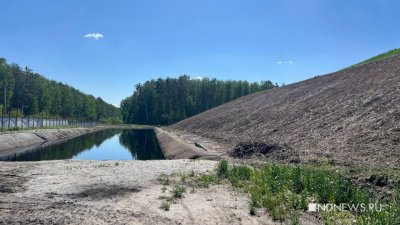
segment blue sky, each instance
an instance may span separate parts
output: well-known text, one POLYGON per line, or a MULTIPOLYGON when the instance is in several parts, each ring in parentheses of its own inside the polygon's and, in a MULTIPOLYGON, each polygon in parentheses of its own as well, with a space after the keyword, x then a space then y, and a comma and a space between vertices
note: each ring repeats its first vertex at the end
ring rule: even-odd
POLYGON ((274 1, 262 0, 162 0, 156 1, 112 0, 13 0, 2 2, 0 8, 0 56, 23 67, 27 66, 46 77, 69 84, 79 89, 116 105, 124 98, 132 93, 135 84, 154 78, 187 74, 193 76, 206 76, 221 79, 244 79, 252 81, 269 80, 279 83, 291 83, 334 71, 391 49, 400 47, 400 2, 393 0, 278 0, 274 1))

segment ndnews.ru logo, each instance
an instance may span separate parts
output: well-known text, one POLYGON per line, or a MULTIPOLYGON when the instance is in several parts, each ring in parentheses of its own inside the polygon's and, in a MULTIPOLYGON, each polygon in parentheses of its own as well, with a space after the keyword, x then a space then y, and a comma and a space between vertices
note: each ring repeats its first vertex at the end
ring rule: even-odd
POLYGON ((366 203, 354 204, 343 203, 339 204, 331 204, 329 203, 327 204, 311 203, 309 204, 308 205, 308 211, 311 212, 342 212, 346 211, 361 212, 370 212, 377 211, 379 212, 384 210, 384 205, 376 203, 364 204, 366 203))

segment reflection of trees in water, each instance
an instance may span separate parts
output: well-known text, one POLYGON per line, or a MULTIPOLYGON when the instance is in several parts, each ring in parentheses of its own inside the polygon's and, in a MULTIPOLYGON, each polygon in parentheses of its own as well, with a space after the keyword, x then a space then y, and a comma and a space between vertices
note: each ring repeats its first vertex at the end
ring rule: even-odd
POLYGON ((105 141, 111 138, 115 135, 122 131, 109 129, 74 138, 62 143, 46 147, 44 149, 35 151, 16 157, 15 161, 27 161, 50 160, 65 159, 69 159, 83 151, 90 149, 94 146, 98 147, 105 141))
POLYGON ((133 157, 140 160, 160 159, 164 159, 164 156, 158 144, 154 131, 149 129, 150 130, 123 130, 119 138, 120 144, 129 149, 133 157))
POLYGON ((145 160, 154 159, 164 159, 164 158, 153 130, 122 130, 124 131, 108 129, 74 138, 64 142, 43 148, 44 149, 33 151, 10 160, 17 161, 29 161, 70 159, 82 152, 90 149, 95 146, 98 147, 105 141, 120 133, 119 140, 120 144, 127 148, 135 159, 145 160))

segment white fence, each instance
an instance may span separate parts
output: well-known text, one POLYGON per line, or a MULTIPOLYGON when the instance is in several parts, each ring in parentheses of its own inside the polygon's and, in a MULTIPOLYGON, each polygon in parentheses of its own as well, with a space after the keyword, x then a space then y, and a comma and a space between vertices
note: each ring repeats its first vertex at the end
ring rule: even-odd
POLYGON ((26 117, 0 117, 0 128, 10 129, 11 128, 18 128, 41 127, 46 127, 69 126, 74 126, 89 127, 96 126, 98 122, 88 121, 84 121, 72 119, 56 118, 48 118, 26 117))

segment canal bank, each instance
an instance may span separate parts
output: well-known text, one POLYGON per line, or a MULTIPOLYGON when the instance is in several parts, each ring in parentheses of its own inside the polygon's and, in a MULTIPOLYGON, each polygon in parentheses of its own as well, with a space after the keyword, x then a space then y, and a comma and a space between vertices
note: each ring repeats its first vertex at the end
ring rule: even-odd
POLYGON ((230 146, 223 145, 219 143, 210 140, 204 137, 198 135, 186 133, 166 128, 155 127, 154 130, 159 143, 160 147, 163 152, 166 159, 199 159, 197 158, 206 159, 219 159, 224 158, 224 154, 230 146))
POLYGON ((62 142, 76 137, 110 128, 108 127, 97 126, 99 127, 83 128, 74 128, 52 129, 48 129, 26 130, 22 131, 8 132, 0 133, 0 160, 4 160, 10 156, 14 156, 23 154, 28 151, 33 151, 33 150, 42 148, 62 142))
POLYGON ((180 138, 175 134, 171 132, 164 130, 160 128, 155 128, 155 132, 160 146, 164 154, 167 159, 195 159, 205 155, 206 151, 203 149, 197 147, 193 144, 191 144, 180 138))

